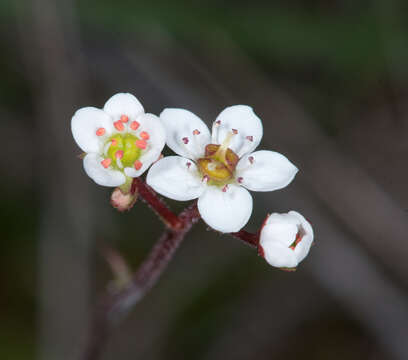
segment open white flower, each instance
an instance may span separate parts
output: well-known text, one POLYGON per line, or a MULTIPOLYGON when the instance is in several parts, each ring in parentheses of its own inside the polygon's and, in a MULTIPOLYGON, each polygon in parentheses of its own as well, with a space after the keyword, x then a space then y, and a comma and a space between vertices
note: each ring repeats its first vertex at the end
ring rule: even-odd
POLYGON ((252 197, 247 189, 254 191, 273 191, 287 186, 293 179, 298 170, 287 158, 276 152, 260 150, 252 153, 261 141, 263 130, 261 121, 254 113, 251 107, 240 105, 225 108, 213 123, 212 134, 202 120, 189 111, 181 109, 166 109, 161 113, 160 118, 166 130, 166 143, 178 156, 165 157, 151 167, 147 176, 147 183, 159 193, 172 199, 183 201, 198 198, 198 209, 204 221, 213 228, 221 232, 235 232, 240 230, 248 221, 252 212, 252 197))
POLYGON ((294 269, 307 255, 313 242, 314 236, 312 226, 302 215, 295 211, 291 211, 286 214, 273 213, 267 219, 264 224, 260 234, 260 238, 259 249, 261 254, 271 266, 287 269, 294 269))
POLYGON ((71 121, 71 127, 74 138, 80 148, 86 153, 83 164, 86 173, 99 185, 113 187, 129 183, 131 178, 140 176, 159 156, 165 144, 165 131, 158 117, 152 114, 145 113, 142 105, 133 95, 126 93, 120 93, 111 97, 101 109, 90 107, 81 108, 75 113, 71 121))

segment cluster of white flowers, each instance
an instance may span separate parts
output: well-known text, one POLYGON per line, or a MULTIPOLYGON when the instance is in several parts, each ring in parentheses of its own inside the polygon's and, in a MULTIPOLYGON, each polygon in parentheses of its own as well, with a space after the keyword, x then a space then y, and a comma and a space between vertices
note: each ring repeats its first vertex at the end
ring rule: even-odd
MULTIPOLYGON (((263 133, 262 123, 249 106, 239 105, 228 107, 219 114, 213 124, 211 133, 203 121, 190 111, 181 109, 165 109, 159 116, 145 113, 142 105, 133 95, 120 93, 108 100, 103 109, 88 107, 78 110, 72 118, 72 133, 78 145, 86 154, 84 158, 84 170, 98 185, 129 188, 132 178, 139 177, 149 168, 146 181, 155 191, 171 199, 182 201, 198 199, 198 209, 202 218, 211 228, 224 233, 237 232, 245 226, 251 215, 254 202, 248 190, 265 192, 284 188, 293 180, 298 170, 286 157, 279 153, 265 150, 254 151, 260 143, 263 133), (158 160, 165 144, 177 154, 158 160)), ((286 268, 293 268, 306 256, 313 241, 313 232, 309 223, 299 214, 293 211, 288 214, 272 214, 265 223, 260 233, 259 251, 271 265, 286 268)))

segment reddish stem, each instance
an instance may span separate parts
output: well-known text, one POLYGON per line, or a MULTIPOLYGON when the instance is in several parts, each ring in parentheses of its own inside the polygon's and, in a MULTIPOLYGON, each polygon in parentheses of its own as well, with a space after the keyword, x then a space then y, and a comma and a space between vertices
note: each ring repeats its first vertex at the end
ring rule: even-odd
POLYGON ((240 230, 239 232, 231 233, 229 234, 232 236, 241 240, 248 245, 252 247, 258 247, 259 243, 259 232, 258 232, 254 234, 244 230, 240 230))
POLYGON ((163 221, 168 227, 174 230, 177 230, 181 228, 183 224, 179 217, 170 210, 163 200, 160 199, 151 187, 146 184, 140 177, 138 177, 133 179, 131 188, 131 192, 133 195, 136 191, 143 199, 156 213, 163 221))

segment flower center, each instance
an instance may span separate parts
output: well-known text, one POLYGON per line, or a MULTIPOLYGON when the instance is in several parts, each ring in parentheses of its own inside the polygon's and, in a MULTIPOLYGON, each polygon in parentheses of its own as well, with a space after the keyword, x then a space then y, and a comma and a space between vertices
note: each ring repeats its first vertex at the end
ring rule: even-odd
POLYGON ((146 148, 146 140, 140 139, 135 135, 128 133, 123 134, 116 134, 112 136, 106 141, 104 151, 106 158, 105 160, 109 161, 109 165, 116 169, 122 169, 125 167, 133 167, 142 154, 142 150, 146 148))
POLYGON ((198 168, 201 173, 207 180, 209 185, 225 186, 233 181, 233 177, 236 166, 239 160, 239 158, 228 146, 234 133, 230 133, 221 145, 212 144, 208 144, 205 149, 205 157, 198 159, 197 162, 198 168))

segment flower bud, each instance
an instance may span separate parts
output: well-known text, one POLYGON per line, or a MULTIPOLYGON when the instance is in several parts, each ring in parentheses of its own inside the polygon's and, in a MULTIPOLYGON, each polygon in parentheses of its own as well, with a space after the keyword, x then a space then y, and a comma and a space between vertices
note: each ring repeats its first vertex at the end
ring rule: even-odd
POLYGON ((314 236, 312 226, 302 215, 295 211, 291 211, 286 214, 273 213, 266 219, 260 233, 259 252, 270 265, 286 270, 294 270, 297 266, 307 255, 313 242, 314 236))
POLYGON ((129 191, 125 191, 119 187, 116 187, 112 193, 111 198, 111 203, 114 208, 121 212, 131 209, 137 200, 138 195, 137 191, 133 194, 129 191))

